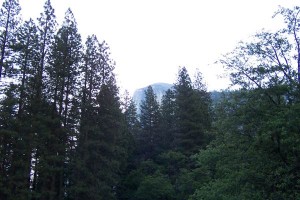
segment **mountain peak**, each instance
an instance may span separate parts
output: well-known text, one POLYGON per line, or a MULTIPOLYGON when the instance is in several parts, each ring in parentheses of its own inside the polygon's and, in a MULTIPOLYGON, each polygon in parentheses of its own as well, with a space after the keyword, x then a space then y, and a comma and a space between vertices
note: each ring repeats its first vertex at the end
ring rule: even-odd
POLYGON ((145 92, 149 86, 151 86, 153 90, 155 95, 156 95, 157 99, 158 102, 161 103, 162 98, 166 91, 172 87, 174 85, 167 83, 157 82, 159 83, 154 83, 145 87, 137 89, 133 94, 133 99, 136 104, 138 113, 140 113, 140 106, 141 102, 145 99, 145 92))

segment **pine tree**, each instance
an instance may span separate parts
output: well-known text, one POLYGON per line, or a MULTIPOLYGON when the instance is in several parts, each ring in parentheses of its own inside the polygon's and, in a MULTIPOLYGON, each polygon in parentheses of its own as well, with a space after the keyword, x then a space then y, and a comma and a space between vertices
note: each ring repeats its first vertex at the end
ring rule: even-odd
POLYGON ((138 145, 139 145, 141 156, 146 160, 153 157, 155 155, 161 150, 161 146, 160 144, 161 140, 160 135, 160 125, 161 115, 158 101, 151 86, 149 86, 145 92, 145 100, 141 102, 141 112, 140 116, 141 132, 138 138, 140 140, 138 145))
POLYGON ((94 130, 95 125, 94 118, 95 113, 94 110, 96 106, 96 96, 100 89, 101 85, 99 72, 100 68, 99 65, 100 61, 99 54, 99 43, 96 36, 94 35, 92 36, 88 36, 85 46, 85 52, 83 56, 83 65, 81 73, 81 89, 80 110, 81 110, 79 122, 79 133, 77 142, 77 146, 73 158, 70 162, 70 178, 68 188, 68 199, 74 199, 79 198, 80 194, 85 195, 88 189, 85 185, 81 183, 82 177, 86 177, 86 181, 87 183, 89 178, 86 172, 87 168, 86 163, 86 157, 88 157, 89 152, 87 148, 86 143, 90 138, 91 134, 94 130))
POLYGON ((37 27, 31 18, 30 20, 25 22, 19 29, 17 33, 17 41, 14 47, 15 55, 13 60, 15 65, 19 68, 20 74, 20 84, 19 89, 20 91, 19 98, 18 115, 22 116, 27 108, 25 108, 26 104, 28 108, 29 97, 32 96, 33 77, 34 77, 39 64, 38 59, 38 45, 39 47, 37 32, 37 27))
POLYGON ((69 8, 65 15, 63 26, 59 30, 55 38, 55 41, 51 50, 51 59, 49 59, 49 66, 46 67, 47 73, 49 78, 48 83, 48 90, 55 107, 58 113, 61 117, 63 125, 66 127, 70 108, 69 109, 71 100, 69 96, 75 96, 78 89, 77 84, 78 86, 79 67, 81 63, 82 56, 82 52, 81 37, 77 29, 77 24, 74 17, 72 12, 69 8))
POLYGON ((7 186, 11 194, 9 198, 16 199, 27 199, 30 193, 31 181, 32 159, 33 152, 36 147, 33 145, 35 140, 32 127, 33 127, 32 119, 32 110, 34 103, 34 92, 33 87, 36 83, 34 77, 38 68, 39 61, 38 60, 38 43, 37 28, 32 19, 30 20, 20 26, 14 33, 14 44, 9 46, 13 53, 10 57, 11 64, 19 71, 16 73, 20 73, 19 80, 15 86, 16 88, 15 98, 17 98, 18 104, 14 107, 17 114, 16 123, 14 129, 16 133, 13 139, 13 152, 11 159, 10 169, 9 174, 10 178, 10 182, 7 186))
POLYGON ((127 152, 128 146, 124 118, 121 111, 117 88, 114 73, 114 65, 109 56, 108 47, 105 42, 99 43, 95 35, 88 37, 86 44, 86 49, 84 57, 84 64, 82 70, 82 82, 81 115, 79 133, 75 158, 71 164, 71 172, 70 183, 68 189, 68 199, 116 199, 114 189, 116 188, 119 178, 120 168, 127 159, 127 152))
POLYGON ((106 85, 102 85, 96 101, 97 106, 92 109, 89 118, 90 123, 89 128, 84 130, 81 134, 85 133, 85 135, 81 135, 78 148, 77 160, 73 176, 70 191, 70 199, 115 199, 113 189, 117 184, 120 167, 122 160, 121 155, 124 155, 123 151, 124 149, 121 144, 124 130, 119 101, 113 86, 106 85))
POLYGON ((50 48, 53 41, 56 25, 56 21, 53 8, 52 8, 50 0, 46 0, 43 11, 38 19, 37 31, 38 43, 37 54, 34 62, 37 63, 33 70, 33 74, 30 82, 32 90, 32 94, 28 103, 29 107, 30 132, 32 133, 31 172, 34 172, 31 176, 31 193, 33 198, 48 199, 61 199, 61 195, 63 194, 59 187, 61 184, 60 174, 63 168, 64 154, 65 149, 60 145, 62 141, 65 141, 64 134, 58 115, 53 111, 53 107, 48 96, 46 96, 46 74, 45 67, 50 54, 50 48))
POLYGON ((10 57, 12 52, 11 46, 12 47, 16 40, 16 36, 15 34, 17 29, 20 22, 19 13, 20 15, 21 8, 18 0, 5 0, 0 11, 0 44, 0 81, 4 74, 5 75, 9 75, 9 67, 12 68, 12 64, 7 61, 11 58, 10 57))
POLYGON ((209 92, 207 92, 207 88, 204 82, 203 77, 201 72, 197 69, 196 73, 195 74, 195 78, 192 84, 193 86, 195 102, 195 110, 196 108, 198 112, 197 115, 197 120, 199 124, 200 124, 199 129, 202 133, 203 138, 202 139, 202 145, 205 145, 209 143, 212 138, 212 134, 210 133, 211 129, 212 118, 211 113, 211 106, 212 102, 211 97, 209 92))
POLYGON ((11 178, 12 172, 11 165, 12 165, 15 148, 15 140, 17 133, 15 128, 17 124, 17 111, 13 108, 17 105, 16 90, 16 86, 12 85, 8 87, 5 93, 5 98, 1 99, 0 106, 1 104, 0 111, 0 178, 0 199, 8 199, 11 194, 11 186, 12 182, 11 178))
POLYGON ((52 42, 53 42, 57 24, 56 19, 55 13, 50 0, 46 0, 46 1, 44 5, 44 13, 43 11, 38 19, 38 31, 39 43, 40 45, 38 58, 39 64, 36 75, 35 76, 36 81, 35 86, 35 92, 38 100, 42 98, 42 93, 44 89, 45 86, 43 80, 45 73, 45 67, 48 56, 49 58, 50 49, 52 42))
POLYGON ((70 153, 75 148, 74 139, 77 131, 76 124, 76 117, 78 106, 78 102, 75 98, 78 92, 77 86, 78 69, 81 59, 81 38, 77 31, 76 23, 73 15, 70 9, 66 13, 65 19, 62 28, 60 28, 55 38, 51 51, 48 64, 45 67, 47 78, 48 104, 49 110, 45 113, 48 113, 47 119, 48 123, 48 130, 46 131, 38 137, 38 145, 41 143, 45 145, 40 145, 40 149, 38 149, 38 160, 37 171, 38 175, 37 184, 37 192, 43 196, 52 199, 60 199, 64 198, 65 193, 64 189, 67 182, 65 178, 67 172, 65 167, 70 161, 71 156, 70 153), (46 139, 48 143, 44 143, 46 139))
POLYGON ((86 120, 86 114, 90 113, 89 112, 88 107, 91 106, 95 106, 96 94, 99 92, 101 85, 100 65, 101 61, 100 50, 99 48, 100 44, 96 36, 92 35, 93 36, 88 36, 88 37, 85 44, 85 48, 84 61, 83 68, 81 72, 83 77, 81 83, 82 81, 82 108, 81 106, 82 114, 82 120, 86 120))
POLYGON ((134 158, 133 154, 136 149, 136 143, 134 137, 135 139, 138 135, 140 131, 140 123, 138 119, 137 109, 136 104, 132 98, 131 96, 130 98, 128 91, 125 91, 125 94, 122 101, 121 100, 121 105, 123 113, 126 130, 127 138, 127 146, 130 148, 127 150, 131 160, 131 163, 128 164, 134 164, 132 159, 134 158))
POLYGON ((131 135, 136 137, 140 129, 140 124, 138 118, 137 110, 135 102, 134 103, 133 99, 130 99, 126 108, 125 109, 124 115, 125 117, 125 121, 128 127, 128 131, 129 131, 131 135))
POLYGON ((202 98, 207 99, 202 95, 206 95, 206 92, 201 90, 193 90, 192 83, 190 77, 185 67, 183 67, 179 69, 177 84, 176 82, 175 87, 176 119, 176 136, 175 144, 177 148, 185 153, 185 154, 190 155, 198 151, 202 147, 207 144, 207 132, 210 126, 210 117, 207 112, 209 109, 209 104, 207 104, 206 100, 202 100, 202 98))
POLYGON ((116 187, 119 178, 118 176, 120 167, 126 160, 126 149, 122 144, 124 141, 124 125, 122 119, 123 117, 121 113, 119 99, 117 95, 115 85, 103 85, 97 98, 100 106, 97 110, 97 123, 100 129, 99 132, 102 139, 97 141, 102 141, 99 147, 102 151, 103 162, 101 172, 99 172, 99 180, 103 183, 101 188, 99 188, 101 192, 102 199, 114 199, 113 187, 116 187), (105 162, 109 161, 109 163, 105 162))
POLYGON ((174 92, 172 89, 168 89, 162 99, 161 111, 162 115, 161 128, 162 142, 164 150, 171 150, 172 147, 174 147, 174 142, 175 136, 174 134, 176 130, 176 124, 175 109, 176 109, 174 92))
POLYGON ((32 143, 34 139, 31 130, 32 124, 31 119, 30 106, 32 98, 32 86, 34 83, 32 78, 38 65, 37 59, 38 39, 36 33, 37 29, 33 21, 30 20, 21 25, 16 34, 16 41, 13 46, 14 54, 12 60, 19 71, 20 75, 19 81, 17 85, 17 91, 18 105, 16 109, 17 113, 17 123, 15 127, 17 134, 14 139, 14 153, 12 159, 10 176, 11 182, 10 186, 11 198, 16 199, 27 199, 30 193, 30 180, 32 153, 33 148, 32 143))
POLYGON ((136 105, 132 98, 129 98, 127 104, 124 109, 125 109, 124 114, 126 128, 127 138, 127 142, 128 150, 127 148, 129 158, 128 159, 128 164, 126 168, 127 172, 131 170, 136 167, 138 160, 136 156, 137 154, 138 156, 137 147, 138 144, 136 139, 138 138, 141 131, 141 126, 138 117, 136 105))

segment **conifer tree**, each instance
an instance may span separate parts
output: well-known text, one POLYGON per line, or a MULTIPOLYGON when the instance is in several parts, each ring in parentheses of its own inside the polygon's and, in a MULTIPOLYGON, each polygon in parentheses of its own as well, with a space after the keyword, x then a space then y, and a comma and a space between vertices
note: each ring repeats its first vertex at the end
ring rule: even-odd
POLYGON ((46 94, 46 74, 45 67, 50 54, 50 48, 53 41, 55 29, 56 29, 56 20, 50 0, 47 0, 44 5, 44 9, 37 21, 38 22, 37 29, 38 45, 35 62, 39 63, 34 69, 31 81, 32 85, 32 95, 29 103, 30 123, 30 132, 33 133, 31 159, 31 172, 34 172, 31 176, 31 193, 33 198, 50 199, 60 199, 63 193, 61 185, 61 172, 63 168, 64 153, 65 149, 60 145, 62 141, 65 141, 63 131, 58 114, 53 112, 53 107, 49 98, 46 94))
POLYGON ((70 108, 70 103, 71 101, 70 96, 74 97, 78 89, 78 85, 79 67, 81 63, 82 56, 82 52, 81 37, 77 29, 77 24, 74 17, 72 12, 69 8, 65 14, 65 18, 62 26, 55 37, 55 40, 51 49, 51 59, 49 59, 49 64, 46 68, 48 76, 48 90, 55 107, 58 113, 61 117, 62 122, 65 127, 67 126, 68 117, 70 108))
POLYGON ((145 92, 145 100, 141 102, 141 112, 140 116, 141 132, 139 136, 138 137, 140 141, 139 142, 139 146, 141 152, 141 156, 146 160, 150 158, 154 158, 152 157, 159 152, 161 148, 160 144, 161 140, 160 135, 160 125, 161 115, 158 101, 156 96, 151 86, 149 86, 145 92))
POLYGON ((206 95, 205 91, 200 93, 201 90, 194 90, 192 86, 192 82, 188 73, 185 67, 183 67, 179 70, 177 82, 175 85, 176 120, 177 127, 176 128, 176 136, 175 144, 177 148, 185 153, 185 154, 190 155, 198 151, 202 147, 207 144, 207 132, 209 127, 210 121, 207 111, 209 104, 205 101, 200 100, 204 94, 206 95))
MULTIPOLYGON (((136 149, 136 143, 135 139, 139 133, 140 131, 140 123, 138 119, 137 109, 136 104, 132 98, 131 96, 130 98, 128 91, 125 91, 125 94, 122 101, 121 100, 121 105, 124 117, 125 127, 126 127, 127 139, 128 145, 127 143, 128 148, 129 146, 128 153, 131 158, 129 159, 133 159, 133 153, 136 149)), ((128 164, 132 164, 134 163, 130 163, 128 164)))
POLYGON ((87 183, 89 178, 87 172, 88 171, 87 167, 86 159, 89 155, 89 151, 86 143, 92 138, 91 133, 95 131, 95 123, 94 119, 95 111, 95 107, 97 106, 96 99, 98 93, 99 93, 101 85, 101 79, 99 71, 101 66, 99 66, 100 60, 99 43, 96 36, 92 35, 93 36, 88 36, 87 40, 85 44, 85 51, 83 57, 83 64, 81 72, 81 90, 80 109, 81 111, 79 115, 80 116, 79 123, 79 132, 75 154, 70 162, 70 178, 68 188, 68 193, 69 199, 73 199, 80 198, 76 196, 85 195, 88 191, 88 187, 81 183, 82 177, 86 177, 87 183))
POLYGON ((50 0, 46 0, 45 4, 44 5, 44 11, 39 15, 41 16, 37 19, 38 21, 38 26, 39 48, 39 53, 38 58, 39 64, 35 77, 36 81, 35 88, 35 92, 38 100, 42 98, 42 93, 44 89, 45 85, 44 86, 43 78, 45 74, 45 67, 48 56, 49 58, 50 49, 51 45, 54 40, 54 36, 56 29, 57 24, 56 19, 55 13, 50 0))
POLYGON ((134 103, 133 99, 130 99, 124 113, 125 119, 126 125, 127 123, 128 129, 129 131, 132 136, 137 136, 138 133, 140 128, 139 129, 140 124, 138 118, 137 110, 135 102, 134 103))
POLYGON ((99 144, 98 148, 102 151, 101 155, 102 159, 100 159, 102 167, 99 166, 101 170, 96 174, 99 174, 98 181, 102 182, 102 186, 99 188, 101 192, 102 199, 115 199, 113 189, 117 184, 120 167, 126 159, 126 152, 124 152, 124 146, 122 146, 124 130, 124 127, 120 107, 119 99, 115 90, 114 85, 103 85, 97 98, 100 106, 97 110, 97 124, 99 127, 99 136, 103 139, 98 140, 99 144))
POLYGON ((95 35, 91 35, 93 36, 88 36, 85 45, 85 52, 83 58, 83 65, 81 73, 82 75, 81 85, 82 90, 81 109, 81 118, 82 120, 81 127, 83 127, 85 123, 84 120, 88 119, 88 115, 90 111, 89 109, 95 105, 96 96, 99 91, 101 86, 101 82, 100 67, 101 60, 100 51, 99 46, 100 48, 100 43, 95 35))
POLYGON ((34 85, 33 81, 33 77, 34 77, 39 64, 38 57, 38 47, 39 45, 37 33, 37 27, 33 20, 31 19, 23 23, 19 29, 17 33, 17 41, 14 47, 15 55, 13 60, 15 65, 19 68, 20 74, 19 98, 18 115, 23 115, 24 111, 29 109, 24 107, 27 105, 28 106, 29 97, 33 95, 32 92, 32 86, 34 85))
POLYGON ((15 148, 15 140, 17 133, 15 128, 17 124, 17 113, 14 108, 17 104, 16 91, 16 87, 12 84, 5 92, 5 97, 1 99, 0 104, 1 105, 0 110, 0 199, 6 199, 10 198, 12 181, 11 177, 12 173, 11 165, 12 165, 15 148))
POLYGON ((9 68, 12 68, 12 64, 7 62, 10 58, 12 52, 11 48, 16 41, 16 36, 15 34, 19 25, 21 20, 20 20, 19 16, 21 9, 20 5, 18 0, 5 0, 0 11, 0 65, 0 81, 3 76, 4 75, 8 75, 9 68))
POLYGON ((124 129, 123 119, 117 94, 113 85, 102 85, 99 94, 97 95, 96 104, 98 106, 93 107, 89 116, 89 129, 85 129, 81 134, 78 143, 78 153, 76 157, 75 169, 73 172, 73 176, 71 180, 70 199, 116 199, 113 188, 117 186, 119 172, 121 163, 124 158, 124 148, 122 145, 124 129))
POLYGON ((175 109, 176 109, 174 92, 172 89, 168 89, 162 99, 161 111, 162 115, 161 124, 161 128, 162 142, 164 150, 171 150, 172 147, 174 147, 174 143, 175 135, 174 135, 176 128, 176 124, 175 109))
POLYGON ((115 77, 113 72, 114 66, 109 56, 108 47, 105 42, 99 43, 95 35, 88 36, 84 58, 84 64, 82 70, 82 82, 81 115, 78 142, 75 159, 71 164, 71 175, 68 190, 68 199, 116 199, 113 189, 116 188, 120 171, 120 167, 127 159, 127 149, 126 134, 124 118, 121 112, 118 94, 118 89, 116 85, 115 77))
POLYGON ((32 125, 30 104, 32 104, 32 86, 34 85, 34 81, 33 77, 38 65, 37 57, 38 53, 37 51, 38 47, 37 28, 33 21, 29 20, 20 26, 16 34, 16 41, 13 47, 14 53, 12 60, 19 71, 20 75, 19 81, 17 85, 17 91, 16 98, 18 98, 17 115, 17 123, 15 127, 17 134, 14 140, 14 152, 11 165, 11 173, 10 177, 11 181, 10 189, 12 198, 19 199, 27 199, 30 193, 30 179, 32 155, 32 151, 34 147, 31 143, 34 139, 31 129, 32 125))
POLYGON ((42 167, 38 172, 38 192, 45 196, 49 196, 52 199, 62 199, 65 194, 65 185, 67 182, 66 175, 67 173, 65 165, 67 165, 71 157, 71 150, 75 148, 74 139, 76 132, 76 123, 78 116, 76 117, 78 106, 78 100, 75 99, 78 92, 77 87, 78 68, 81 60, 81 38, 77 31, 76 22, 70 8, 66 13, 65 19, 55 38, 48 61, 50 62, 45 67, 48 77, 47 82, 48 98, 49 104, 52 104, 48 110, 49 130, 38 138, 39 143, 47 139, 53 145, 47 144, 40 146, 38 159, 42 167))
POLYGON ((210 94, 208 91, 203 79, 202 73, 197 69, 194 80, 192 84, 194 92, 195 103, 196 105, 195 109, 197 109, 197 117, 198 122, 202 125, 199 125, 199 130, 201 130, 203 135, 202 141, 203 143, 201 144, 205 145, 209 143, 212 137, 212 136, 209 132, 211 129, 212 118, 211 113, 211 104, 212 102, 210 94))

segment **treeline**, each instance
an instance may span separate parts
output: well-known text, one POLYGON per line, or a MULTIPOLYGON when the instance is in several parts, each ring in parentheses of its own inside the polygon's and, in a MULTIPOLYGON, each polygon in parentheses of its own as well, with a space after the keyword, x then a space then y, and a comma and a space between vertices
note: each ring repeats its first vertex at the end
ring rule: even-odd
POLYGON ((0 105, 0 199, 100 199, 114 199, 114 189, 118 181, 120 172, 125 164, 128 153, 128 132, 120 106, 119 96, 114 73, 114 62, 110 57, 109 46, 103 41, 99 41, 95 35, 88 36, 84 45, 77 29, 76 21, 71 10, 67 9, 62 25, 58 27, 54 11, 49 0, 45 2, 43 11, 38 19, 22 22, 20 18, 21 9, 18 0, 5 0, 2 6, 0 18, 1 53, 0 62, 2 98, 0 105))
POLYGON ((293 9, 281 8, 276 14, 284 18, 286 28, 275 33, 263 32, 255 35, 252 42, 242 43, 232 52, 219 61, 230 73, 232 84, 238 86, 237 90, 224 92, 219 100, 213 102, 199 72, 191 79, 185 67, 180 68, 173 88, 168 90, 159 104, 151 87, 148 87, 138 115, 135 103, 128 95, 121 100, 114 73, 115 62, 110 58, 109 46, 103 41, 99 41, 95 35, 88 36, 84 45, 78 32, 76 21, 71 10, 67 10, 62 26, 58 26, 50 0, 45 1, 44 10, 38 19, 23 22, 20 17, 21 8, 17 0, 5 0, 0 11, 0 78, 1 90, 0 113, 0 199, 18 200, 27 199, 38 200, 75 199, 125 199, 130 200, 181 199, 300 199, 300 193, 300 83, 300 48, 298 6, 293 9))
POLYGON ((204 149, 214 137, 212 126, 212 120, 211 99, 202 80, 202 76, 200 72, 196 73, 195 80, 192 81, 185 67, 179 69, 177 80, 172 89, 169 89, 163 97, 160 105, 150 85, 145 92, 145 98, 141 103, 139 116, 137 114, 135 104, 131 99, 125 113, 125 118, 130 131, 134 139, 134 149, 129 159, 127 169, 121 181, 117 195, 119 199, 188 199, 189 195, 196 189, 196 183, 202 175, 193 171, 197 169, 196 163, 193 157, 200 149, 204 149))

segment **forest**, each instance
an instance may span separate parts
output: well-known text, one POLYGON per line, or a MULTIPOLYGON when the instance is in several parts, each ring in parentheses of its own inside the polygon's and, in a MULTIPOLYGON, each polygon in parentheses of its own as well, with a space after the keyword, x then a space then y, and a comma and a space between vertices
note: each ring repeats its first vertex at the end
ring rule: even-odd
POLYGON ((46 0, 39 18, 22 21, 21 10, 18 0, 5 0, 0 11, 0 176, 0 200, 7 200, 202 200, 244 200, 248 199, 263 200, 267 199, 271 200, 300 199, 300 11, 300 7, 288 8, 280 7, 273 16, 282 20, 283 28, 275 32, 262 31, 254 35, 250 41, 238 43, 233 51, 221 57, 218 62, 230 76, 232 88, 218 93, 218 98, 212 98, 212 93, 207 91, 201 72, 197 72, 192 79, 185 66, 180 66, 172 88, 167 91, 160 104, 150 85, 147 89, 138 114, 136 104, 129 95, 121 95, 114 71, 116 64, 111 57, 109 45, 95 35, 88 36, 84 43, 78 30, 76 20, 70 8, 66 11, 64 21, 61 25, 57 24, 55 13, 50 0, 46 0))

